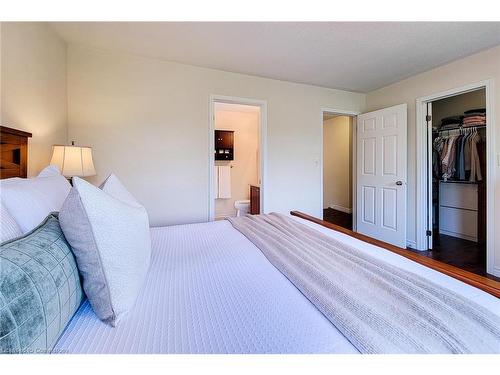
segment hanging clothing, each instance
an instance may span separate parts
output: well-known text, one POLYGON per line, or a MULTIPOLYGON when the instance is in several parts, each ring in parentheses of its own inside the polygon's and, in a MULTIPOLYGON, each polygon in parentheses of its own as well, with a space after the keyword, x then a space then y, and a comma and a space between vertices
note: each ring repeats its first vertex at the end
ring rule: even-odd
POLYGON ((444 135, 443 133, 439 134, 433 141, 433 173, 436 178, 445 180, 452 179, 465 181, 467 180, 473 182, 482 180, 482 174, 479 154, 478 149, 478 144, 483 140, 475 128, 465 128, 462 130, 452 130, 453 134, 444 135))
POLYGON ((442 175, 443 179, 447 180, 453 176, 455 169, 454 163, 455 159, 455 152, 456 142, 457 136, 450 136, 447 142, 446 153, 442 159, 442 175))
POLYGON ((479 133, 475 132, 471 137, 471 172, 470 176, 469 181, 473 182, 482 180, 480 161, 479 154, 477 150, 477 145, 481 140, 479 133))
POLYGON ((458 165, 458 179, 461 180, 465 180, 465 157, 464 152, 467 136, 465 135, 464 134, 460 140, 459 148, 458 165))

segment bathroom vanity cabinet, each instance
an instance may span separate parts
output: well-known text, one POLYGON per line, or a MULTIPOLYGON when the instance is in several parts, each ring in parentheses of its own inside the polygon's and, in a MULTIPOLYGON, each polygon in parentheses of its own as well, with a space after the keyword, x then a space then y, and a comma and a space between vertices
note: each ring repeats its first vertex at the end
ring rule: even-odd
POLYGON ((254 215, 256 214, 260 214, 260 186, 250 185, 250 214, 254 215))

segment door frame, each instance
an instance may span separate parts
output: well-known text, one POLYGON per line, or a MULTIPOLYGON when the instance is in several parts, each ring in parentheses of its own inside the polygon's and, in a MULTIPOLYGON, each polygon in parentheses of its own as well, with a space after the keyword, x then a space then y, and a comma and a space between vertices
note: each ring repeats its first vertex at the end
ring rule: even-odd
POLYGON ((486 218, 487 222, 486 231, 487 272, 500 277, 500 269, 494 266, 495 238, 495 201, 494 197, 495 181, 495 124, 494 101, 494 83, 493 79, 489 79, 421 97, 416 99, 416 123, 417 149, 416 172, 417 183, 416 206, 416 250, 427 250, 427 241, 426 230, 433 230, 428 228, 428 192, 432 190, 432 180, 428 175, 428 171, 432 166, 432 160, 429 160, 427 152, 428 138, 428 125, 426 121, 427 103, 484 88, 486 92, 486 110, 487 116, 486 139, 486 174, 487 178, 486 189, 486 218))
POLYGON ((323 213, 324 187, 323 185, 324 179, 323 167, 324 163, 324 152, 323 148, 324 138, 324 124, 323 119, 324 113, 335 114, 335 115, 352 117, 352 148, 351 152, 352 168, 352 184, 351 188, 352 200, 352 231, 356 231, 356 210, 357 206, 356 197, 356 151, 357 129, 357 116, 363 112, 323 107, 320 110, 321 137, 320 150, 320 181, 320 208, 319 212, 323 213))
POLYGON ((267 175, 267 101, 257 99, 241 97, 212 94, 209 97, 209 126, 208 133, 209 137, 208 148, 208 174, 209 178, 208 201, 208 221, 215 221, 215 202, 214 179, 214 167, 215 163, 214 150, 215 146, 214 142, 215 122, 215 103, 222 103, 248 105, 260 107, 259 136, 260 178, 260 212, 265 214, 267 205, 266 193, 267 175))

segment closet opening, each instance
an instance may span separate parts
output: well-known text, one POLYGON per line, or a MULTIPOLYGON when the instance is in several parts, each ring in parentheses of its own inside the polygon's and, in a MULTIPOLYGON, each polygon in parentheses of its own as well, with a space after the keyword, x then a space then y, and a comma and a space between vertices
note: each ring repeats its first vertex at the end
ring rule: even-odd
POLYGON ((229 217, 250 214, 258 214, 263 212, 264 202, 263 190, 265 158, 263 154, 265 143, 266 102, 240 98, 212 96, 210 106, 211 111, 209 153, 210 169, 209 220, 219 220, 229 217))
POLYGON ((479 275, 487 276, 487 184, 488 174, 486 149, 488 118, 485 87, 427 102, 427 128, 429 132, 427 140, 428 160, 428 177, 430 181, 427 196, 429 210, 428 215, 427 234, 428 238, 426 255, 440 261, 479 275))
POLYGON ((353 136, 353 125, 355 122, 355 117, 351 115, 340 114, 333 112, 323 111, 323 153, 322 157, 323 175, 323 220, 340 226, 353 231, 353 136))

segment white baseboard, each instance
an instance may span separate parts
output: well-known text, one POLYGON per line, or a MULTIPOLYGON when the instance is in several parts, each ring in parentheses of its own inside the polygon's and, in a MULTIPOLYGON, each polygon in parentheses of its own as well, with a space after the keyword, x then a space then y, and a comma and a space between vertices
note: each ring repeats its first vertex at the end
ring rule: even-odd
POLYGON ((331 208, 339 211, 351 214, 352 212, 352 208, 349 208, 333 204, 331 204, 326 208, 331 208))
POLYGON ((417 250, 417 246, 416 241, 411 240, 407 240, 407 247, 412 249, 417 250))
POLYGON ((499 268, 495 266, 494 265, 492 274, 497 277, 500 277, 500 268, 499 268))

